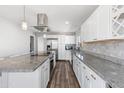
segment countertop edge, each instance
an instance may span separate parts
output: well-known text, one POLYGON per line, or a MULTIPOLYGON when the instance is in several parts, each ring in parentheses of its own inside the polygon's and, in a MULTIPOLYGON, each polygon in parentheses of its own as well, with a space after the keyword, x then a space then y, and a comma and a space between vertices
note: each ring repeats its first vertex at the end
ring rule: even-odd
MULTIPOLYGON (((85 62, 83 62, 83 60, 78 57, 75 53, 76 52, 80 53, 78 52, 80 51, 75 50, 75 52, 73 52, 78 59, 86 65, 92 70, 100 77, 107 83, 105 84, 108 84, 112 86, 112 88, 119 88, 117 85, 113 84, 112 83, 110 80, 106 80, 102 74, 92 67, 92 66, 85 62)), ((98 57, 98 56, 91 54, 88 52, 87 54, 97 57, 98 57)), ((83 50, 82 52, 84 52, 83 50)), ((86 54, 86 51, 85 52, 86 54)), ((81 54, 82 56, 82 53, 81 54)), ((101 57, 100 56, 100 58, 101 58, 101 57)), ((103 57, 103 59, 104 59, 104 58, 103 57)), ((106 59, 105 58, 105 60, 106 60, 106 59)))
POLYGON ((3 69, 5 70, 1 69, 0 68, 0 73, 7 73, 5 72, 10 73, 8 72, 13 73, 19 72, 19 73, 23 72, 21 73, 26 72, 32 72, 38 69, 38 67, 40 67, 50 56, 49 54, 47 57, 42 60, 42 62, 38 62, 40 63, 35 66, 31 68, 24 68, 20 69, 22 68, 17 69, 13 70, 15 69, 3 69))
POLYGON ((85 50, 80 50, 83 52, 94 56, 97 57, 107 60, 120 65, 124 65, 124 59, 115 57, 113 56, 106 55, 98 53, 85 50))

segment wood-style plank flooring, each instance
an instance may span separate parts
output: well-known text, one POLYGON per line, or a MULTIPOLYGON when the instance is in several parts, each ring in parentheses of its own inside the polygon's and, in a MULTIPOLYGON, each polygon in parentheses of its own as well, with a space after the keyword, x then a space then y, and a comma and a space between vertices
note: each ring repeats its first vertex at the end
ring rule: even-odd
POLYGON ((79 88, 80 87, 78 82, 75 76, 70 64, 68 63, 70 62, 64 61, 58 61, 56 65, 56 67, 53 73, 53 75, 48 85, 48 88, 79 88))

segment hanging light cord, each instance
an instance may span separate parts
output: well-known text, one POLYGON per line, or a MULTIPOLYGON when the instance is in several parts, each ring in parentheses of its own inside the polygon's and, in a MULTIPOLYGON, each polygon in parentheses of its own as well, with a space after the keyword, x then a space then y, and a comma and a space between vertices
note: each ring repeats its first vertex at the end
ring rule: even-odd
POLYGON ((23 9, 23 18, 24 16, 22 23, 22 28, 23 30, 27 30, 28 25, 27 27, 26 16, 26 8, 24 4, 23 9))
POLYGON ((26 21, 25 9, 25 4, 24 7, 24 21, 26 21))

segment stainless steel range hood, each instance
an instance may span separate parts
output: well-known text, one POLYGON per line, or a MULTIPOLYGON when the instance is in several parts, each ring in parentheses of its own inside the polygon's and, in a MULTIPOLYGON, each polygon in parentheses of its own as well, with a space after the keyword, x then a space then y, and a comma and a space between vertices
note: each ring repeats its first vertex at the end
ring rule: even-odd
POLYGON ((42 13, 38 13, 37 16, 37 26, 33 26, 34 28, 40 31, 45 32, 48 30, 48 18, 46 14, 42 13))

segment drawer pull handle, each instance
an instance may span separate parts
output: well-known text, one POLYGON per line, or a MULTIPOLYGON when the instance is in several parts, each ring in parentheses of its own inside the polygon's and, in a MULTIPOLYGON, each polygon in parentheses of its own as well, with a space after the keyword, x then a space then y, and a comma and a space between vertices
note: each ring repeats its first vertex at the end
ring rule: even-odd
POLYGON ((46 68, 45 71, 49 69, 47 68, 46 68))
POLYGON ((0 78, 2 75, 2 73, 0 73, 0 78))
POLYGON ((95 80, 96 80, 96 76, 95 78, 91 73, 91 77, 95 80))
POLYGON ((86 79, 89 80, 89 79, 86 75, 86 79))
POLYGON ((84 67, 83 65, 83 69, 87 69, 84 67))
POLYGON ((97 40, 97 38, 92 39, 95 40, 97 40))

